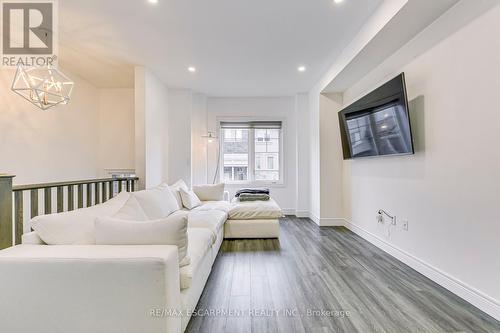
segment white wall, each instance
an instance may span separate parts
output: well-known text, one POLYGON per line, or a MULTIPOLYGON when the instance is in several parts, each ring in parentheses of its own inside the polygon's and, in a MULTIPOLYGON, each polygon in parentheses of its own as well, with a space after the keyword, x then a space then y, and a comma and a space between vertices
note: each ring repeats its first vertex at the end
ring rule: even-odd
POLYGON ((339 94, 322 94, 320 97, 320 119, 319 123, 320 135, 320 216, 319 224, 322 226, 336 226, 344 224, 342 205, 342 193, 340 185, 342 182, 342 160, 338 158, 342 154, 340 135, 337 124, 338 122, 338 113, 342 108, 342 96, 339 94))
POLYGON ((169 154, 168 147, 169 140, 168 133, 168 110, 169 106, 168 101, 168 90, 164 83, 158 79, 147 69, 143 67, 135 67, 135 165, 136 173, 140 178, 139 183, 141 187, 149 188, 157 185, 167 179, 169 154))
POLYGON ((169 110, 168 115, 168 134, 169 138, 168 153, 169 157, 168 164, 168 181, 172 183, 182 178, 190 187, 191 183, 191 115, 193 107, 193 91, 186 89, 169 89, 168 94, 168 106, 169 110))
POLYGON ((208 161, 207 148, 208 140, 202 136, 207 135, 207 98, 204 94, 194 93, 193 95, 193 100, 191 116, 191 184, 199 184, 210 183, 207 174, 207 165, 208 161))
MULTIPOLYGON (((355 58, 380 32, 406 4, 408 0, 385 0, 368 19, 358 33, 332 64, 314 87, 309 92, 309 109, 310 161, 309 172, 310 186, 310 217, 319 225, 337 225, 339 216, 331 216, 334 212, 329 212, 328 208, 322 209, 322 205, 332 205, 328 197, 321 199, 322 183, 321 176, 322 168, 322 160, 320 148, 321 140, 320 124, 322 123, 320 108, 328 108, 328 101, 323 99, 321 95, 323 91, 355 58)), ((330 171, 330 180, 337 180, 341 179, 342 170, 338 168, 330 168, 328 164, 322 169, 330 171)), ((342 183, 335 183, 331 181, 329 183, 332 188, 341 188, 342 183)), ((329 111, 334 112, 338 109, 334 107, 329 111)), ((338 199, 334 204, 335 206, 339 206, 338 199)))
POLYGON ((349 88, 344 95, 345 106, 402 71, 405 71, 417 152, 414 156, 353 160, 344 163, 344 210, 351 227, 365 234, 407 254, 422 266, 436 273, 436 279, 484 310, 500 319, 500 261, 498 257, 500 252, 498 203, 500 183, 500 151, 497 146, 500 141, 500 114, 496 105, 500 83, 500 39, 493 37, 500 35, 500 7, 496 7, 402 68, 393 68, 382 63, 376 77, 368 75, 366 79, 349 88), (400 226, 392 229, 389 238, 388 227, 377 226, 375 215, 380 207, 409 221, 409 231, 403 231, 400 226))
POLYGON ((100 177, 105 177, 110 176, 104 171, 107 169, 134 169, 135 165, 134 112, 134 89, 102 89, 98 91, 99 97, 99 127, 98 131, 99 135, 99 153, 100 177))
POLYGON ((139 178, 138 185, 140 189, 144 189, 146 186, 146 114, 146 69, 142 67, 135 67, 134 72, 134 138, 135 143, 134 147, 135 163, 135 173, 139 178))
MULTIPOLYGON (((217 119, 222 117, 237 118, 243 117, 255 119, 276 119, 283 120, 285 125, 284 133, 285 137, 284 147, 285 161, 285 185, 271 185, 273 195, 289 214, 297 214, 301 216, 309 216, 309 139, 308 94, 300 94, 289 97, 265 98, 213 98, 185 89, 169 89, 168 135, 169 139, 169 174, 168 181, 173 182, 181 178, 189 184, 199 184, 212 183, 217 162, 218 148, 217 140, 210 142, 203 136, 209 131, 217 133, 217 119)), ((228 185, 227 188, 232 195, 242 185, 228 185)))
POLYGON ((10 88, 15 71, 2 69, 0 75, 0 172, 15 174, 14 183, 21 184, 93 178, 98 177, 99 169, 99 115, 98 90, 93 86, 84 80, 64 69, 60 69, 75 82, 75 88, 70 103, 46 111, 42 111, 11 91, 10 88))
POLYGON ((302 217, 309 217, 310 213, 310 140, 309 123, 310 119, 309 112, 309 95, 306 93, 296 94, 295 99, 296 135, 296 147, 297 151, 296 158, 296 176, 297 183, 295 197, 296 195, 296 203, 295 207, 297 216, 302 217))
MULTIPOLYGON (((297 163, 297 127, 295 97, 257 98, 209 98, 207 102, 208 124, 209 131, 217 131, 217 118, 225 118, 246 117, 264 119, 275 119, 284 121, 284 164, 285 168, 284 173, 285 181, 285 185, 276 185, 270 186, 272 195, 287 213, 295 213, 297 202, 296 192, 297 190, 297 173, 296 169, 297 163)), ((209 169, 209 182, 211 182, 216 168, 217 156, 217 143, 209 144, 209 169)), ((229 190, 232 196, 237 189, 241 188, 241 185, 227 185, 225 189, 229 190)))
POLYGON ((309 131, 310 139, 309 137, 310 149, 310 162, 309 169, 310 203, 309 201, 310 210, 309 217, 315 221, 318 225, 320 222, 320 199, 321 201, 320 192, 320 116, 320 92, 314 89, 309 94, 309 110, 308 114, 310 118, 309 123, 309 131))
POLYGON ((342 177, 342 164, 338 157, 341 150, 338 126, 338 112, 342 107, 342 96, 338 94, 331 94, 327 95, 318 93, 314 91, 309 94, 309 112, 310 120, 309 124, 310 142, 310 159, 309 164, 310 210, 309 217, 316 223, 321 226, 334 226, 343 225, 342 195, 341 191, 342 177))

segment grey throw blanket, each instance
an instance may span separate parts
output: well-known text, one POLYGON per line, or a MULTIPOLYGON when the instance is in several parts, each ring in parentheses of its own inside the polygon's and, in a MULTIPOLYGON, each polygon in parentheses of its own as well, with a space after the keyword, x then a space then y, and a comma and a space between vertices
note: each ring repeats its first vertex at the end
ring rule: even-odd
POLYGON ((235 197, 239 197, 242 194, 265 194, 269 195, 270 193, 269 189, 267 188, 244 188, 239 190, 238 190, 235 195, 235 197))
POLYGON ((267 201, 271 198, 270 197, 268 194, 250 193, 242 193, 241 195, 240 193, 239 199, 241 202, 248 201, 267 201))

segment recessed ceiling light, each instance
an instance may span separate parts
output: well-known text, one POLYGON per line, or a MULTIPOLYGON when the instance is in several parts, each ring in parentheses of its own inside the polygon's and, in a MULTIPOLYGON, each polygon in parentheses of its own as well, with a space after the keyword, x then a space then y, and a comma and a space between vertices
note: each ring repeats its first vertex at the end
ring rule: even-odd
POLYGON ((196 72, 196 68, 192 66, 190 66, 189 68, 188 66, 188 71, 192 73, 196 72))
POLYGON ((149 3, 156 4, 158 3, 158 0, 148 0, 149 3))
POLYGON ((306 67, 304 66, 300 66, 296 69, 300 72, 305 72, 306 71, 306 67))
POLYGON ((334 3, 339 4, 343 2, 345 0, 334 0, 334 3))

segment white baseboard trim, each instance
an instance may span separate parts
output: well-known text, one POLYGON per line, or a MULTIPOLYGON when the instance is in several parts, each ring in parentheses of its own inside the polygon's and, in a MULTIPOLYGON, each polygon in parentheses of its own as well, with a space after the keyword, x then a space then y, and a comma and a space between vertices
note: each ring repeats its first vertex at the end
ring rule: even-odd
POLYGON ((429 264, 393 245, 376 235, 344 219, 345 226, 358 235, 384 251, 412 268, 443 287, 475 306, 496 319, 500 321, 500 301, 493 298, 470 286, 450 275, 429 264))
MULTIPOLYGON (((336 219, 320 219, 308 211, 309 210, 296 210, 291 208, 289 209, 282 209, 282 211, 284 215, 288 215, 295 216, 299 218, 309 218, 315 222, 316 224, 320 225, 319 222, 320 220, 324 222, 328 223, 328 220, 338 220, 336 219)), ((325 226, 327 225, 323 225, 321 226, 325 226)), ((337 224, 334 225, 337 226, 337 224)), ((343 221, 342 224, 343 226, 343 221)))
POLYGON ((320 218, 311 213, 310 213, 308 217, 319 226, 322 227, 343 226, 345 225, 345 219, 343 218, 320 218))
POLYGON ((308 210, 296 210, 295 212, 295 216, 299 217, 300 218, 309 218, 310 216, 310 214, 308 210))
POLYGON ((282 209, 283 214, 286 215, 296 215, 296 210, 294 209, 282 209))
POLYGON ((342 218, 320 218, 320 221, 319 226, 322 227, 327 227, 344 226, 345 224, 345 220, 342 218))
POLYGON ((320 221, 319 217, 315 216, 312 212, 310 212, 308 217, 319 226, 320 226, 320 221))

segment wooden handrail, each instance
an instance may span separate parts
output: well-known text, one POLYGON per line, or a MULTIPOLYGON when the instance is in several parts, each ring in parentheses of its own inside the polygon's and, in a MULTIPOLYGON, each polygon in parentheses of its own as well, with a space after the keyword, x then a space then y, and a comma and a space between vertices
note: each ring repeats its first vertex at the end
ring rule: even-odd
POLYGON ((118 177, 114 178, 95 179, 74 181, 58 182, 35 184, 19 185, 13 187, 13 192, 20 191, 49 188, 55 187, 59 187, 80 185, 102 183, 106 182, 123 181, 136 181, 140 179, 137 177, 118 177))

